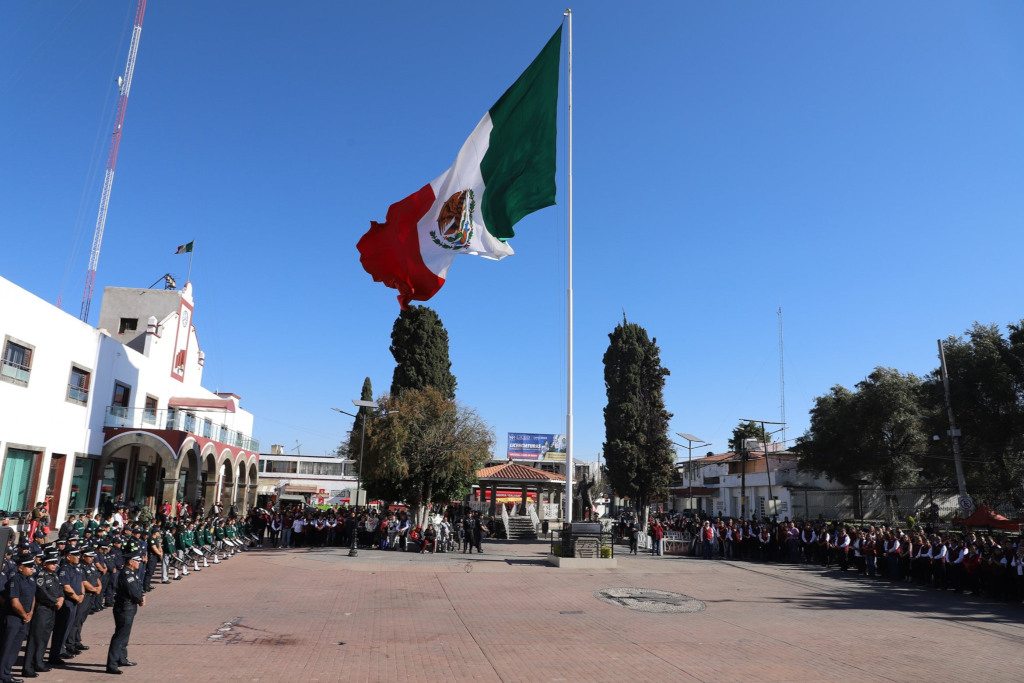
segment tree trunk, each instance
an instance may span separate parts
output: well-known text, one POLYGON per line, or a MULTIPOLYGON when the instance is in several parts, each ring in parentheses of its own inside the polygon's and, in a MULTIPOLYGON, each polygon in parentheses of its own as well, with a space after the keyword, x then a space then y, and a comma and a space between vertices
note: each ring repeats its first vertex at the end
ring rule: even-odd
POLYGON ((421 523, 424 528, 429 521, 429 511, 431 506, 432 492, 432 481, 427 481, 425 495, 423 503, 424 517, 421 523))

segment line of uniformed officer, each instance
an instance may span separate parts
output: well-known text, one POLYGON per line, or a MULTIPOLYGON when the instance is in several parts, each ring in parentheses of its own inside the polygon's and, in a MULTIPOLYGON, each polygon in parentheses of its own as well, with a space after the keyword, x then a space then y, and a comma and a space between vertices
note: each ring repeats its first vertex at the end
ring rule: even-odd
POLYGON ((82 642, 82 628, 89 615, 110 607, 114 608, 115 632, 108 652, 107 673, 120 674, 120 667, 136 665, 127 658, 127 645, 136 610, 144 604, 144 593, 153 589, 151 582, 157 563, 166 566, 166 556, 177 554, 183 567, 192 564, 194 571, 199 570, 199 560, 208 567, 207 556, 217 564, 247 544, 233 540, 245 532, 223 520, 215 520, 196 525, 190 522, 173 525, 164 534, 160 524, 150 526, 148 542, 144 537, 146 530, 138 524, 123 534, 108 535, 109 527, 105 524, 95 529, 87 527, 87 544, 74 530, 44 548, 42 532, 14 547, 8 546, 0 577, 0 683, 19 682, 11 673, 23 643, 26 647, 22 676, 32 679, 90 648, 82 642), (45 656, 49 640, 49 657, 45 656))

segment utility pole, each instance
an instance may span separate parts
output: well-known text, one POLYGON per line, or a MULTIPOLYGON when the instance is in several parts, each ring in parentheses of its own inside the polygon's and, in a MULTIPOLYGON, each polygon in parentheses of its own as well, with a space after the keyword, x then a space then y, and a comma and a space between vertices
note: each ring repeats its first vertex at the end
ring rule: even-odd
POLYGON ((772 516, 774 520, 777 516, 777 511, 775 510, 774 499, 771 480, 770 463, 768 449, 768 436, 771 436, 766 432, 765 425, 768 424, 779 425, 782 427, 771 434, 781 432, 785 435, 786 426, 784 422, 776 422, 765 420, 753 420, 749 419, 741 421, 748 422, 755 422, 760 423, 762 431, 762 441, 764 448, 769 498, 769 503, 772 508, 772 516))
POLYGON ((740 516, 741 520, 746 520, 746 485, 745 480, 746 470, 746 466, 749 456, 749 452, 746 443, 746 439, 741 439, 739 447, 740 452, 741 474, 741 491, 740 516))
POLYGON ((949 380, 943 344, 941 340, 937 340, 944 391, 945 404, 950 427, 949 432, 951 439, 961 507, 967 509, 968 512, 974 508, 973 501, 968 497, 963 470, 959 443, 960 431, 956 425, 953 409, 951 404, 949 380))

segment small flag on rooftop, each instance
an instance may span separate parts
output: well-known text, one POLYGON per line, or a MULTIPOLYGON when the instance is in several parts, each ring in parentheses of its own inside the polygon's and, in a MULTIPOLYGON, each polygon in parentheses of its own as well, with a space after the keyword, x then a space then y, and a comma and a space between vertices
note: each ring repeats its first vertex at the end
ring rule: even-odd
POLYGON ((181 245, 176 250, 175 254, 190 253, 194 250, 193 249, 194 241, 190 241, 189 243, 181 245))

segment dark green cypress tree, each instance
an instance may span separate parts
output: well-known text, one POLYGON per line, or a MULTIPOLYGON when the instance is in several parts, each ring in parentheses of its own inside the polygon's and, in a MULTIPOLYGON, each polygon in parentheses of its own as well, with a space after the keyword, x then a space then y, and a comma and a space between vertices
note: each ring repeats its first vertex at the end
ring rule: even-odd
POLYGON ((604 411, 606 434, 604 450, 609 481, 616 494, 621 497, 629 497, 635 509, 643 513, 654 498, 666 494, 672 475, 672 449, 668 432, 671 415, 664 406, 663 389, 669 370, 661 366, 659 349, 655 339, 649 338, 647 331, 638 324, 628 323, 625 318, 609 336, 610 344, 604 356, 605 381, 608 403, 604 411))
POLYGON ((448 333, 434 309, 423 306, 413 306, 401 312, 394 324, 390 349, 396 362, 391 389, 391 397, 397 397, 404 389, 421 389, 433 386, 445 399, 454 400, 457 381, 450 368, 448 333))
MULTIPOLYGON (((362 434, 362 428, 366 413, 372 409, 361 407, 356 412, 356 416, 346 444, 339 448, 339 453, 353 459, 358 463, 360 453, 362 434), (347 451, 342 450, 347 447, 347 451)), ((374 400, 371 379, 366 376, 361 390, 360 399, 370 401, 374 400)), ((353 470, 357 469, 359 465, 356 465, 353 470)))

